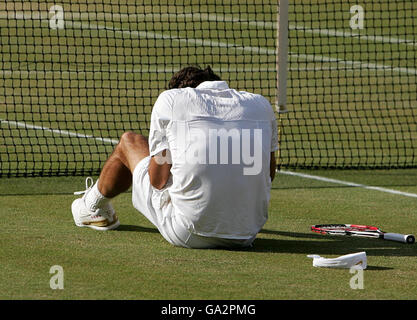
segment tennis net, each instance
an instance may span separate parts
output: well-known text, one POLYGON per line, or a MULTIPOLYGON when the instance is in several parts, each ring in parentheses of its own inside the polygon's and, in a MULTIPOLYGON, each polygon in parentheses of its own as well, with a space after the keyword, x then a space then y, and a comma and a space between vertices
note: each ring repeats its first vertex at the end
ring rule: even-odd
MULTIPOLYGON (((277 96, 277 24, 279 7, 274 0, 219 1, 215 0, 180 0, 173 2, 158 0, 133 1, 125 0, 76 0, 42 1, 0 1, 0 176, 96 175, 123 132, 130 130, 147 135, 152 106, 160 92, 165 90, 172 73, 187 65, 211 66, 231 87, 263 94, 274 106, 277 96)), ((410 1, 366 1, 362 8, 354 7, 342 0, 310 1, 289 0, 288 31, 287 113, 278 115, 282 130, 279 162, 281 167, 333 167, 340 168, 417 167, 417 51, 417 3, 410 1)))
POLYGON ((353 5, 350 1, 336 0, 316 1, 312 0, 290 1, 289 16, 289 56, 288 99, 290 114, 283 119, 282 152, 282 164, 294 167, 377 168, 417 167, 417 1, 364 0, 362 5, 353 5))

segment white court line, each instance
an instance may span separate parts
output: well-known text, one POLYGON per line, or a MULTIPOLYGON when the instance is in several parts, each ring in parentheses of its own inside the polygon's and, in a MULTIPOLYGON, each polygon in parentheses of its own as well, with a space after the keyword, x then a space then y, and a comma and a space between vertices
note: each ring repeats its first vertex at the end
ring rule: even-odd
MULTIPOLYGON (((112 68, 105 68, 103 67, 95 69, 73 70, 0 70, 0 75, 6 77, 30 78, 28 77, 37 78, 41 75, 47 80, 53 80, 55 76, 59 76, 60 79, 63 76, 69 77, 73 79, 78 79, 80 76, 82 80, 87 75, 109 73, 139 73, 143 74, 158 73, 173 73, 179 70, 182 66, 178 65, 177 67, 171 67, 149 68, 145 67, 141 69, 137 68, 124 67, 112 68)), ((289 68, 289 71, 299 72, 308 71, 337 71, 354 72, 361 67, 357 65, 352 65, 346 68, 332 67, 305 67, 289 68)), ((213 67, 213 71, 221 73, 234 72, 271 72, 271 68, 263 67, 253 67, 249 66, 245 67, 231 67, 213 67)))
POLYGON ((326 56, 311 54, 296 54, 290 52, 289 55, 290 59, 292 57, 296 58, 298 63, 298 59, 302 59, 315 62, 319 62, 334 63, 343 64, 349 66, 353 68, 366 69, 370 69, 378 71, 390 71, 398 73, 403 73, 411 75, 417 75, 417 69, 412 68, 400 67, 394 67, 381 64, 361 62, 362 61, 345 60, 337 58, 326 56))
MULTIPOLYGON (((259 27, 269 29, 275 29, 277 24, 274 22, 265 21, 245 20, 229 15, 218 13, 156 13, 136 14, 101 12, 74 12, 64 11, 64 19, 85 20, 89 21, 94 20, 96 21, 121 23, 126 22, 138 22, 142 21, 157 22, 167 19, 176 22, 182 22, 182 20, 190 19, 193 21, 198 21, 229 22, 245 24, 251 26, 259 27)), ((402 44, 417 47, 417 43, 412 40, 389 36, 371 35, 362 34, 348 31, 343 31, 335 29, 319 28, 311 28, 298 24, 289 24, 289 30, 302 31, 306 33, 336 37, 350 37, 365 41, 377 42, 395 44, 402 44)), ((51 15, 45 11, 4 11, 0 13, 0 19, 33 20, 48 20, 51 15)))
MULTIPOLYGON (((74 70, 0 70, 0 75, 7 77, 12 77, 14 76, 27 78, 28 77, 38 77, 41 73, 46 78, 53 79, 55 75, 62 76, 67 76, 73 78, 79 78, 79 77, 93 74, 112 73, 114 72, 119 73, 139 73, 143 74, 156 73, 173 73, 179 70, 182 66, 178 65, 177 67, 141 68, 143 69, 126 67, 108 68, 103 67, 90 70, 86 69, 78 71, 74 70)), ((260 67, 262 68, 248 66, 247 68, 232 67, 214 68, 212 69, 216 72, 270 72, 272 68, 260 67)), ((303 71, 314 70, 313 68, 298 68, 293 71, 303 71)), ((337 70, 337 68, 331 68, 331 70, 337 70)))
MULTIPOLYGON (((317 28, 309 28, 304 26, 300 24, 289 24, 289 30, 300 31, 307 33, 315 34, 320 35, 338 37, 342 37, 346 38, 349 37, 358 39, 363 41, 378 42, 394 44, 403 44, 415 47, 417 47, 417 43, 412 40, 405 39, 396 37, 380 36, 376 35, 367 35, 353 32, 336 30, 337 29, 317 28)), ((237 23, 246 24, 252 26, 264 28, 275 29, 278 23, 273 22, 241 20, 240 18, 234 18, 233 16, 229 16, 221 14, 196 14, 192 14, 192 15, 209 21, 226 22, 233 22, 237 23)))
POLYGON ((49 132, 53 134, 58 134, 58 135, 74 137, 80 138, 91 139, 98 141, 115 145, 118 143, 118 140, 113 139, 96 137, 91 135, 87 135, 69 131, 57 129, 52 129, 47 127, 28 124, 24 122, 12 121, 0 119, 0 123, 9 126, 20 128, 38 130, 49 132))
POLYGON ((302 31, 309 33, 327 36, 339 37, 343 37, 345 38, 349 37, 361 40, 373 42, 377 42, 395 44, 401 44, 408 45, 413 47, 417 47, 417 43, 411 40, 394 37, 381 36, 373 35, 363 35, 363 34, 346 31, 342 31, 330 29, 318 29, 316 28, 312 29, 305 27, 301 25, 291 25, 290 23, 289 30, 302 31))
MULTIPOLYGON (((66 21, 66 25, 70 25, 86 29, 99 30, 104 30, 131 36, 155 39, 166 39, 175 42, 179 42, 186 45, 190 44, 202 46, 224 47, 241 51, 247 51, 260 54, 276 54, 276 50, 258 47, 238 45, 211 40, 206 40, 189 38, 173 37, 162 33, 147 31, 133 31, 93 24, 89 23, 66 21)), ((378 71, 389 71, 413 75, 417 75, 417 69, 404 67, 394 67, 381 64, 341 59, 327 56, 310 54, 302 54, 289 52, 289 58, 303 59, 315 62, 338 63, 355 68, 371 69, 378 71)), ((0 18, 7 19, 40 19, 47 22, 48 12, 33 12, 14 11, 10 12, 0 12, 0 18)), ((358 34, 327 29, 309 29, 305 27, 297 25, 292 25, 289 29, 317 32, 329 35, 345 37, 346 36, 357 37, 358 34)), ((243 22, 238 19, 229 16, 218 14, 179 14, 185 17, 191 17, 200 16, 209 20, 217 21, 219 15, 226 22, 243 22)), ((366 36, 366 40, 380 41, 392 43, 401 43, 410 44, 408 40, 396 38, 390 38, 375 36, 366 36)), ((130 17, 131 15, 115 14, 109 13, 108 15, 112 18, 130 17)), ((259 26, 267 26, 272 23, 256 22, 248 22, 249 24, 253 23, 259 26)), ((73 17, 78 15, 82 19, 87 15, 80 13, 68 13, 73 17)), ((169 17, 172 14, 164 14, 169 17)), ((415 47, 416 43, 410 43, 415 47)))
POLYGON ((362 184, 335 179, 319 176, 302 173, 295 172, 283 170, 276 171, 281 174, 294 176, 326 182, 337 184, 346 185, 346 186, 355 187, 382 192, 398 195, 409 197, 417 198, 417 194, 404 192, 392 189, 384 188, 380 187, 370 186, 362 184))
MULTIPOLYGON (((334 29, 320 28, 309 28, 304 26, 300 24, 289 24, 289 30, 302 31, 308 33, 316 34, 320 35, 338 37, 347 37, 356 38, 360 40, 366 41, 387 43, 396 44, 403 44, 412 46, 417 48, 417 43, 412 40, 405 39, 401 38, 384 36, 372 35, 366 35, 358 33, 346 31, 342 31, 334 29)), ((264 28, 274 29, 277 27, 277 23, 273 22, 241 20, 240 18, 235 18, 231 16, 220 14, 200 14, 196 13, 198 14, 193 14, 201 19, 205 19, 209 21, 231 22, 247 24, 247 25, 264 28)))
MULTIPOLYGON (((234 49, 240 51, 246 51, 261 54, 268 54, 272 55, 276 54, 275 49, 270 49, 259 47, 239 45, 211 40, 206 40, 190 38, 183 38, 179 37, 173 38, 169 35, 147 31, 132 31, 111 27, 111 28, 104 26, 87 23, 71 22, 72 25, 78 27, 95 30, 104 30, 117 33, 127 34, 130 36, 144 37, 148 38, 150 36, 155 39, 168 39, 173 42, 176 41, 187 45, 191 44, 196 45, 203 46, 226 47, 230 49, 234 49)), ((395 67, 373 63, 366 63, 359 61, 345 60, 322 55, 306 54, 300 54, 289 52, 289 57, 303 59, 316 62, 339 63, 354 67, 358 67, 366 69, 372 69, 382 71, 389 70, 393 72, 404 73, 413 75, 417 75, 417 69, 401 67, 395 67)))
MULTIPOLYGON (((357 187, 377 191, 398 195, 409 197, 417 198, 417 194, 410 193, 379 187, 365 185, 352 182, 345 181, 313 175, 306 174, 283 170, 277 170, 278 173, 281 174, 294 176, 326 182, 344 185, 352 187, 357 187)), ((78 133, 64 130, 56 129, 52 129, 47 127, 35 125, 28 124, 24 122, 11 121, 7 120, 0 119, 0 123, 15 127, 29 129, 46 131, 51 133, 60 135, 80 138, 91 139, 102 142, 107 143, 114 145, 118 144, 119 141, 115 139, 103 138, 78 133)))

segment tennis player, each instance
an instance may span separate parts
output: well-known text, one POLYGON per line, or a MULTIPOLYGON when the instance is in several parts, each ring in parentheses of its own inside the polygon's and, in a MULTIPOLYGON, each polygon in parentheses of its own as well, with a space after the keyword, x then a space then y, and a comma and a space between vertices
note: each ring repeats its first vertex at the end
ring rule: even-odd
POLYGON ((109 230, 117 228, 120 223, 110 202, 112 198, 132 187, 132 200, 134 207, 146 217, 170 244, 187 248, 244 247, 251 246, 256 236, 267 220, 271 185, 275 172, 275 152, 278 148, 276 123, 273 110, 269 102, 261 95, 232 89, 209 68, 187 67, 173 75, 169 83, 169 89, 161 93, 152 109, 149 138, 132 132, 124 133, 114 151, 104 165, 96 183, 89 177, 86 181, 86 190, 78 193, 84 195, 72 203, 72 213, 76 226, 89 227, 98 230, 109 230))

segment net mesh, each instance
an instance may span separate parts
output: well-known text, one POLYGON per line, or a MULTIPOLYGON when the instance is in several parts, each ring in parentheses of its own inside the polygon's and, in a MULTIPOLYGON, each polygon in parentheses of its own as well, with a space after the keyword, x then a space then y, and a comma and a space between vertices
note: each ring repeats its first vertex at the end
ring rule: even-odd
MULTIPOLYGON (((220 1, 216 0, 141 1, 117 0, 62 0, 57 1, 0 1, 0 176, 94 175, 98 173, 123 132, 130 130, 147 135, 152 106, 160 92, 165 90, 172 73, 187 65, 209 66, 234 88, 262 94, 274 105, 276 97, 276 27, 278 6, 275 0, 220 1)), ((410 1, 366 1, 363 7, 363 29, 351 29, 361 25, 357 10, 351 14, 351 5, 343 1, 290 1, 289 18, 288 113, 281 116, 282 128, 280 159, 280 167, 417 167, 417 129, 417 71, 416 67, 417 3, 410 1)))
POLYGON ((362 6, 353 5, 350 1, 335 0, 317 1, 310 0, 290 1, 289 14, 289 62, 288 97, 290 114, 282 120, 282 164, 293 167, 377 168, 416 167, 417 160, 417 1, 392 1, 386 0, 364 1, 362 6))

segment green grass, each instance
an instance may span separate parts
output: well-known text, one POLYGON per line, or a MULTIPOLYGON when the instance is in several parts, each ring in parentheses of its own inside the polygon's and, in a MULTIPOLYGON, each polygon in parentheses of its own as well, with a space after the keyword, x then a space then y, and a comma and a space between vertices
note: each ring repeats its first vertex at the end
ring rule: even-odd
MULTIPOLYGON (((80 177, 13 179, 0 179, 0 210, 1 214, 0 253, 1 259, 0 299, 304 299, 417 299, 417 283, 416 246, 380 240, 322 236, 309 232, 310 225, 321 223, 351 223, 372 224, 392 232, 417 233, 416 199, 374 191, 349 187, 279 174, 273 186, 269 220, 258 236, 253 248, 245 250, 195 250, 175 247, 166 242, 154 227, 132 207, 130 193, 123 193, 114 202, 122 224, 118 230, 109 233, 74 227, 70 210, 73 199, 72 191, 83 189, 84 181, 80 177), (364 271, 364 290, 352 290, 349 285, 352 274, 347 270, 314 268, 306 255, 311 254, 332 257, 365 250, 368 257, 368 269, 364 271), (64 268, 64 290, 52 290, 49 286, 50 277, 49 270, 55 264, 64 268)), ((339 179, 417 193, 416 170, 364 171, 327 171, 311 173, 339 179)))

